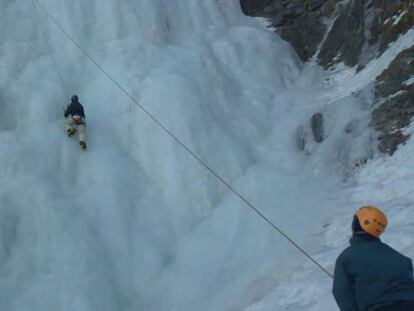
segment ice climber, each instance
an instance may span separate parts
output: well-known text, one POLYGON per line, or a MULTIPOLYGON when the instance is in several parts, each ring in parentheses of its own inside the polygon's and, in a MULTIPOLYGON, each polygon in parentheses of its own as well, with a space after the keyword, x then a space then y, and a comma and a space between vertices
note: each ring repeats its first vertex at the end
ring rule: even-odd
POLYGON ((84 110, 83 106, 79 103, 78 96, 74 94, 71 98, 71 103, 67 106, 65 110, 64 115, 67 120, 65 124, 65 129, 69 137, 73 136, 78 130, 79 134, 79 143, 81 148, 85 150, 86 149, 85 132, 85 117, 84 110))
POLYGON ((374 206, 365 206, 357 210, 353 218, 352 227, 353 236, 350 241, 350 246, 342 252, 336 261, 333 286, 333 294, 341 311, 414 311, 414 286, 412 261, 381 241, 379 237, 387 227, 387 219, 383 212, 374 206))

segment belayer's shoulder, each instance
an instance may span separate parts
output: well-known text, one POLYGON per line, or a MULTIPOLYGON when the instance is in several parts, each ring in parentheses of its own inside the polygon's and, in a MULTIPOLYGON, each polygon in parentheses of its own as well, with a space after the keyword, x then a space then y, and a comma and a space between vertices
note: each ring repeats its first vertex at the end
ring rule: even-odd
POLYGON ((337 260, 342 261, 352 257, 353 251, 352 253, 352 248, 353 247, 349 246, 343 250, 339 255, 337 260))

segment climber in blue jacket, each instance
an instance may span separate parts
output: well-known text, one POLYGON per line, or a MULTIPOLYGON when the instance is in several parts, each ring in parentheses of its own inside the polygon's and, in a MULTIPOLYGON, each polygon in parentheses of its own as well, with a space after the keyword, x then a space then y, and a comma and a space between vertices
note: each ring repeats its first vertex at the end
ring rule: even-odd
POLYGON ((414 311, 414 290, 413 267, 411 259, 404 256, 380 240, 379 236, 383 233, 388 223, 385 214, 377 208, 372 206, 364 206, 357 211, 353 218, 352 227, 353 236, 350 241, 350 246, 342 252, 336 261, 333 286, 333 294, 341 311, 414 311))
POLYGON ((86 149, 85 132, 85 115, 83 106, 79 102, 77 94, 71 97, 71 103, 65 108, 64 117, 68 119, 65 124, 65 129, 69 137, 73 136, 78 130, 79 134, 79 143, 81 148, 85 150, 86 149))

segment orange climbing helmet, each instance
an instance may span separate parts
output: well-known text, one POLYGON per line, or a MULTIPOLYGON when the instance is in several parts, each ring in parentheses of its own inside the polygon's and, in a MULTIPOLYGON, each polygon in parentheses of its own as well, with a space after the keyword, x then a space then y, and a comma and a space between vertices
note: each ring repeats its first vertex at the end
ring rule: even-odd
POLYGON ((383 212, 379 209, 371 205, 367 205, 360 208, 356 211, 355 215, 358 219, 360 225, 363 230, 367 233, 373 236, 378 237, 384 232, 388 224, 387 218, 383 212))

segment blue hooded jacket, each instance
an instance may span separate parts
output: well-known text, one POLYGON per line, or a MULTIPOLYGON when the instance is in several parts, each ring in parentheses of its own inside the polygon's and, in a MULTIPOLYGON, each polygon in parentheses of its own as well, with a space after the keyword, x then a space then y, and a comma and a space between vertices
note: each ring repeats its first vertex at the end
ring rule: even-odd
POLYGON ((341 253, 336 262, 334 275, 333 292, 334 296, 341 311, 372 311, 383 306, 400 301, 414 301, 414 290, 413 267, 411 259, 404 256, 383 242, 378 238, 370 235, 361 233, 354 235, 350 241, 351 245, 341 253))
POLYGON ((77 115, 83 117, 81 118, 85 118, 85 115, 83 107, 79 102, 78 99, 78 97, 74 95, 71 99, 71 102, 65 111, 64 116, 66 118, 70 115, 74 116, 77 115))

